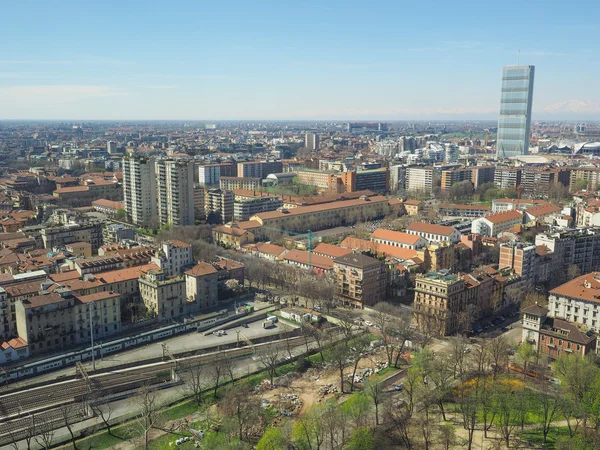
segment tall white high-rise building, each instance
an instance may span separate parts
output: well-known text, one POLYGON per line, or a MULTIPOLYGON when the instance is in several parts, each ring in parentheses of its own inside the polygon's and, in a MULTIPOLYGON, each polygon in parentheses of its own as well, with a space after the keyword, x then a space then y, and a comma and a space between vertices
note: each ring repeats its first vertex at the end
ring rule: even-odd
POLYGON ((195 212, 194 207, 194 166, 193 161, 179 161, 171 159, 163 159, 161 160, 156 160, 155 168, 156 174, 156 189, 158 216, 158 221, 161 226, 165 224, 178 225, 194 225, 195 212))
POLYGON ((135 225, 142 226, 148 226, 157 216, 156 183, 154 159, 141 157, 132 155, 127 155, 122 159, 123 171, 123 184, 125 208, 131 220, 135 225))
POLYGON ((198 183, 203 186, 218 186, 220 182, 220 177, 221 175, 220 170, 221 166, 218 164, 206 164, 198 167, 198 183))
POLYGON ((117 143, 114 141, 108 141, 107 144, 107 153, 109 154, 113 154, 117 153, 117 143))
POLYGON ((514 156, 525 155, 529 154, 529 145, 532 103, 535 67, 531 65, 525 66, 508 66, 504 67, 502 79, 501 104, 500 116, 498 121, 497 148, 496 157, 501 158, 508 158, 514 156))
POLYGON ((318 134, 312 133, 306 133, 305 138, 305 147, 312 150, 318 150, 320 145, 320 137, 318 134))

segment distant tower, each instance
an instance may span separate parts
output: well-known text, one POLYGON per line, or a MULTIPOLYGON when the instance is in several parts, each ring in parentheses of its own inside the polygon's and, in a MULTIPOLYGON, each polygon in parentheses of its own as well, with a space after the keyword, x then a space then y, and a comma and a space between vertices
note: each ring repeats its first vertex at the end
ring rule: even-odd
POLYGON ((117 153, 117 143, 113 141, 108 141, 107 144, 107 150, 108 154, 112 154, 110 155, 117 153))
POLYGON ((514 156, 527 155, 529 151, 529 143, 535 67, 530 65, 526 66, 505 66, 503 70, 501 97, 501 109, 498 123, 497 150, 496 157, 501 158, 508 158, 514 156))
POLYGON ((320 145, 320 136, 314 133, 306 133, 305 138, 305 147, 311 150, 318 150, 320 145))

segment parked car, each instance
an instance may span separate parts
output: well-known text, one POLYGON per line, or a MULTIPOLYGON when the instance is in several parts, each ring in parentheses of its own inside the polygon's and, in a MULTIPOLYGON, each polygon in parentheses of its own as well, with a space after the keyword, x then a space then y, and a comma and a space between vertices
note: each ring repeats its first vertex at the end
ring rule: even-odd
POLYGON ((399 383, 399 384, 393 386, 394 390, 396 391, 400 391, 402 390, 404 386, 403 383, 399 383))

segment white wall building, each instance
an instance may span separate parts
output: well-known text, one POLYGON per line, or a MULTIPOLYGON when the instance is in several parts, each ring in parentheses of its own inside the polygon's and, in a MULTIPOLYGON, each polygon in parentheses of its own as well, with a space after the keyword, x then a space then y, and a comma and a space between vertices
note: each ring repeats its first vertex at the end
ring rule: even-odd
POLYGON ((123 157, 123 188, 125 209, 133 224, 140 226, 147 226, 152 220, 157 219, 157 202, 156 187, 155 164, 153 158, 144 158, 131 155, 123 157))

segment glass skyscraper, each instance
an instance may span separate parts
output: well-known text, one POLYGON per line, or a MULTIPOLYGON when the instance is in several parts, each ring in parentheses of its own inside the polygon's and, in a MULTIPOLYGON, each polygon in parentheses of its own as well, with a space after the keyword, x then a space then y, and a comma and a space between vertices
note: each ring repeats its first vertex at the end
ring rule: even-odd
POLYGON ((497 146, 497 158, 504 158, 528 154, 531 116, 534 77, 535 67, 530 65, 525 66, 505 66, 503 70, 500 115, 498 123, 497 146))

